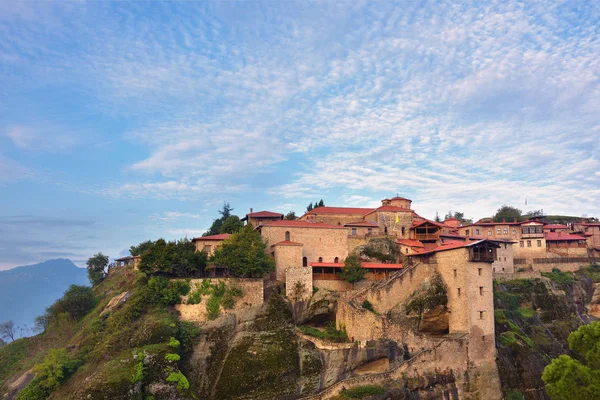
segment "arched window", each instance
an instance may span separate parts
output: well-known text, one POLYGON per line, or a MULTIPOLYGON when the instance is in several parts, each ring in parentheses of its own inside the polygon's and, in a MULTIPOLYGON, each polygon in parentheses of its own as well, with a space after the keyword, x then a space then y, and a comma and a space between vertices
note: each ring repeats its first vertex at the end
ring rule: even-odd
POLYGON ((322 263, 323 262, 323 258, 321 257, 319 257, 318 260, 319 263, 322 263))
POLYGON ((402 234, 403 237, 405 234, 405 227, 403 227, 401 228, 402 234))
POLYGON ((338 263, 339 262, 339 258, 337 257, 334 258, 334 263, 338 263))
POLYGON ((307 257, 303 257, 302 262, 303 267, 307 267, 308 266, 307 257))
POLYGON ((285 239, 286 241, 290 241, 290 233, 291 232, 287 231, 285 233, 285 239))

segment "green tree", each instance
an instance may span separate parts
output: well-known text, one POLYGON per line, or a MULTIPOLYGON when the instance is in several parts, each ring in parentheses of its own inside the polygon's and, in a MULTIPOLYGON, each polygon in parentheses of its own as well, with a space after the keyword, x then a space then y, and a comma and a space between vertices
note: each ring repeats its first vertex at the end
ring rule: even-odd
POLYGON ((414 313, 418 316, 417 325, 417 329, 419 329, 422 317, 424 313, 433 309, 436 307, 448 304, 447 303, 447 289, 440 276, 435 274, 427 281, 421 283, 417 289, 408 297, 406 305, 406 314, 414 313))
POLYGON ((341 272, 341 278, 347 282, 352 283, 352 284, 363 280, 365 275, 366 271, 362 266, 359 258, 355 255, 351 255, 346 258, 344 263, 344 267, 341 272))
POLYGON ((153 242, 153 243, 142 256, 140 267, 140 271, 150 274, 163 273, 171 276, 180 277, 189 277, 205 270, 207 259, 207 254, 203 251, 197 252, 194 243, 187 239, 166 242, 163 238, 153 242))
POLYGON ((15 340, 15 333, 16 335, 14 323, 11 319, 2 323, 0 323, 0 338, 13 341, 15 340))
POLYGON ((436 212, 435 216, 434 221, 439 223, 442 222, 438 212, 436 210, 436 212))
POLYGON ((207 236, 219 234, 222 226, 225 222, 232 214, 233 209, 228 202, 224 202, 222 209, 218 211, 220 217, 215 219, 209 230, 202 235, 207 236))
POLYGON ((242 228, 243 227, 243 223, 242 222, 238 216, 232 215, 227 218, 223 223, 218 232, 222 234, 226 233, 231 234, 239 232, 242 228))
POLYGON ((147 251, 149 250, 153 243, 151 240, 147 240, 134 246, 131 246, 129 251, 130 251, 131 256, 139 256, 143 254, 147 251))
POLYGON ((600 321, 595 321, 590 324, 579 327, 577 331, 570 333, 568 340, 570 349, 583 357, 585 364, 566 355, 561 355, 550 363, 543 371, 542 378, 546 385, 546 391, 551 399, 585 399, 600 398, 600 321))
POLYGON ((72 284, 65 292, 62 298, 59 299, 48 309, 50 317, 56 317, 62 313, 68 313, 73 319, 77 320, 84 316, 94 308, 96 304, 96 299, 92 290, 90 287, 72 284))
POLYGON ((460 221, 462 225, 469 224, 473 223, 472 219, 469 219, 465 218, 464 213, 460 212, 455 212, 449 211, 444 217, 445 220, 450 218, 454 218, 459 220, 460 221))
POLYGON ((507 221, 509 222, 515 220, 519 221, 522 216, 522 211, 514 207, 506 205, 499 208, 493 218, 494 221, 497 222, 507 221))
POLYGON ((306 209, 308 213, 309 212, 312 211, 314 207, 313 208, 313 204, 312 202, 310 203, 309 204, 306 209))
POLYGON ((295 220, 297 219, 296 215, 294 211, 290 211, 285 215, 284 219, 287 220, 295 220))
POLYGON ((101 252, 88 259, 87 263, 88 277, 93 286, 99 283, 104 279, 106 275, 106 271, 109 261, 109 257, 105 255, 104 256, 101 252))
POLYGON ((321 207, 325 206, 325 204, 322 198, 318 203, 317 207, 321 207))
POLYGON ((234 234, 217 248, 211 260, 218 266, 229 268, 230 273, 237 277, 262 277, 266 274, 274 270, 275 266, 273 258, 266 253, 266 245, 261 236, 249 223, 238 233, 234 234))

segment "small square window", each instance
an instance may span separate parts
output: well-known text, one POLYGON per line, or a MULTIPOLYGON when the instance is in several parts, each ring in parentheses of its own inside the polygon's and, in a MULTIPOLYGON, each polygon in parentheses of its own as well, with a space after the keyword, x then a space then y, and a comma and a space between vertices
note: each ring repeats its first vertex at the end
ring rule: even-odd
POLYGON ((480 234, 480 230, 478 229, 475 230, 477 236, 478 235, 480 234))
POLYGON ((527 240, 527 247, 531 247, 531 240, 527 240))
POLYGON ((499 235, 501 234, 501 229, 499 228, 496 229, 496 234, 499 235))
POLYGON ((480 320, 482 320, 484 316, 484 311, 479 311, 479 316, 480 320))
POLYGON ((505 236, 506 235, 508 234, 508 228, 504 228, 503 232, 505 236))
POLYGON ((479 287, 479 291, 481 296, 483 296, 483 287, 479 287))
POLYGON ((541 240, 537 240, 537 247, 542 247, 542 241, 541 240))
POLYGON ((524 247, 524 241, 520 241, 520 247, 524 247))
POLYGON ((482 274, 482 268, 478 268, 478 275, 481 276, 482 274))
POLYGON ((457 293, 459 298, 461 295, 461 288, 457 288, 457 293))
POLYGON ((492 236, 492 231, 490 230, 488 230, 488 236, 492 236))
POLYGON ((457 269, 455 269, 453 270, 454 276, 455 277, 457 277, 457 269))

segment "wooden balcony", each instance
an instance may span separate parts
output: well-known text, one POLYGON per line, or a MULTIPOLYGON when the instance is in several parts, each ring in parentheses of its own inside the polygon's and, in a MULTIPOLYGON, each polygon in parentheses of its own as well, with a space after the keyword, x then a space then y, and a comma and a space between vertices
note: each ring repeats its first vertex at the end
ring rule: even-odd
POLYGON ((531 239, 544 238, 544 234, 543 232, 541 233, 522 233, 521 235, 521 239, 531 239))
POLYGON ((415 240, 422 241, 434 241, 439 239, 440 235, 439 231, 431 233, 415 233, 415 240))

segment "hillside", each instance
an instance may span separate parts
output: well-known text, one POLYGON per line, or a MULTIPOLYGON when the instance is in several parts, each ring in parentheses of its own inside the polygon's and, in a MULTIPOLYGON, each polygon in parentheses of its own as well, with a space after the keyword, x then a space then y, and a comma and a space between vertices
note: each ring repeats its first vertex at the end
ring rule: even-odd
POLYGON ((77 266, 67 259, 54 259, 33 265, 23 266, 0 272, 0 306, 0 322, 12 320, 16 326, 32 328, 36 317, 43 314, 44 310, 63 294, 66 289, 72 284, 83 285, 89 285, 86 270, 77 266))

